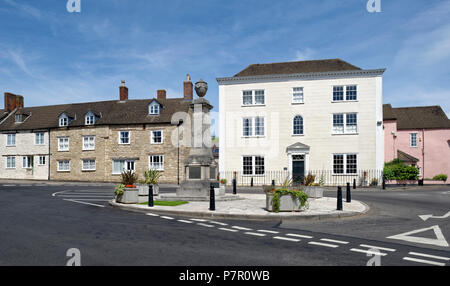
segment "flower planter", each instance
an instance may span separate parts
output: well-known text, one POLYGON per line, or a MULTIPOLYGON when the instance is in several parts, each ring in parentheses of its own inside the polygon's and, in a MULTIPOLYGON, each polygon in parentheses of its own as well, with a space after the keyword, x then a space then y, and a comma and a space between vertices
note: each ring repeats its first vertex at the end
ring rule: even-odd
POLYGON ((303 191, 307 194, 309 198, 322 198, 323 196, 324 188, 319 186, 306 186, 303 191))
MULTIPOLYGON (((143 184, 138 184, 137 187, 139 191, 138 202, 139 203, 141 203, 148 202, 149 198, 148 199, 149 191, 149 185, 143 184)), ((158 196, 159 194, 159 185, 153 185, 153 194, 154 196, 158 196)))
MULTIPOLYGON (((298 212, 306 210, 306 206, 301 208, 300 209, 300 204, 301 204, 300 200, 296 198, 294 198, 290 195, 284 195, 280 197, 280 212, 298 212)), ((266 210, 270 212, 271 212, 275 211, 273 210, 272 201, 274 196, 271 194, 266 194, 266 210)))
POLYGON ((137 204, 138 202, 139 192, 138 188, 124 188, 124 191, 122 195, 116 197, 116 202, 126 204, 137 204))
POLYGON ((226 189, 225 185, 220 185, 220 187, 218 188, 214 188, 215 192, 215 196, 225 196, 226 190, 226 189))

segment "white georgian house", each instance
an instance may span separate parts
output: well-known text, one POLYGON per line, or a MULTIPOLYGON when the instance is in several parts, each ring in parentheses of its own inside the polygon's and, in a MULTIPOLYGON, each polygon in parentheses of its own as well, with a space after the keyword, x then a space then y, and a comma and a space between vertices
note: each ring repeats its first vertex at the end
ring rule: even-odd
MULTIPOLYGON (((363 70, 339 59, 323 60, 252 65, 232 77, 218 78, 219 88, 220 122, 220 156, 219 168, 221 175, 231 179, 233 172, 238 172, 240 183, 251 177, 261 184, 270 184, 272 179, 276 179, 278 185, 283 178, 277 172, 287 174, 298 182, 309 173, 318 174, 317 171, 325 171, 328 183, 342 177, 359 179, 362 170, 383 170, 384 150, 382 102, 382 75, 386 69, 363 70)), ((368 181, 374 178, 363 178, 368 181)))

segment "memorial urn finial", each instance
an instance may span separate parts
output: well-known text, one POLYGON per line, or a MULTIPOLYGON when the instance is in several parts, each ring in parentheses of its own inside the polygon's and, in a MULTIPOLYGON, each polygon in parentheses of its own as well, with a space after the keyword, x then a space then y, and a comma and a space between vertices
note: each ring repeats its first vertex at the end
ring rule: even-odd
POLYGON ((204 81, 201 79, 196 83, 195 84, 195 90, 198 96, 201 98, 205 96, 207 92, 208 88, 208 84, 204 81))

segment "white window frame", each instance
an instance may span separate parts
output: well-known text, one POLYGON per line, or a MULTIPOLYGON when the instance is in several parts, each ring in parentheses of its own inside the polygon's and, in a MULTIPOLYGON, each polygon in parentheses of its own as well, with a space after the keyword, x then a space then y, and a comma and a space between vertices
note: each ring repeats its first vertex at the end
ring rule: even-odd
POLYGON ((39 159, 38 166, 45 166, 46 164, 46 156, 39 156, 39 159))
POLYGON ((33 156, 22 156, 22 168, 25 169, 32 169, 34 164, 32 163, 34 163, 33 156))
POLYGON ((305 121, 303 116, 299 114, 298 114, 294 116, 292 120, 292 136, 304 136, 305 132, 305 121), (295 119, 300 116, 302 119, 302 133, 300 134, 296 134, 295 131, 295 119))
POLYGON ((90 113, 86 115, 85 118, 85 125, 89 126, 94 125, 95 125, 95 115, 94 115, 91 113, 90 113))
POLYGON ((7 135, 6 138, 6 146, 8 147, 12 147, 16 146, 16 135, 15 133, 11 133, 9 134, 5 134, 7 135))
POLYGON ((82 171, 96 171, 96 160, 94 159, 82 159, 81 162, 82 167, 82 171), (85 162, 89 162, 88 165, 90 167, 86 168, 85 167, 85 162), (93 161, 93 165, 91 164, 93 161))
POLYGON ((14 156, 6 156, 6 169, 16 169, 16 157, 14 156))
POLYGON ((266 161, 265 156, 261 155, 245 155, 241 157, 242 175, 242 176, 246 177, 250 177, 265 176, 266 172, 266 161), (252 159, 252 174, 245 174, 244 169, 244 158, 248 158, 246 157, 251 157, 252 159), (256 174, 256 158, 262 158, 264 161, 264 166, 263 164, 264 172, 261 174, 256 174))
POLYGON ((352 112, 348 113, 333 113, 332 116, 332 135, 349 135, 358 134, 358 125, 359 127, 358 120, 358 113, 352 112), (342 115, 343 120, 343 124, 341 128, 339 125, 339 130, 337 129, 338 127, 334 125, 334 116, 337 115, 342 115), (347 125, 347 116, 349 115, 356 115, 356 125, 357 126, 353 127, 355 125, 347 125), (342 129, 342 131, 338 131, 341 129, 342 129))
POLYGON ((58 137, 58 151, 61 152, 65 152, 70 151, 70 137, 66 137, 68 136, 64 137, 58 137), (67 140, 67 144, 61 144, 62 139, 63 141, 67 140))
POLYGON ((359 157, 357 153, 336 153, 332 155, 332 171, 333 175, 353 175, 357 176, 358 175, 359 165, 359 157), (343 156, 343 173, 335 173, 334 164, 334 156, 343 156), (348 173, 347 170, 347 164, 348 156, 352 156, 352 155, 356 156, 356 169, 355 173, 348 173))
POLYGON ((118 134, 118 144, 121 145, 130 145, 131 143, 131 131, 119 131, 118 134), (127 132, 128 134, 128 143, 122 143, 122 136, 121 138, 122 133, 124 133, 127 132))
POLYGON ((45 145, 45 133, 43 132, 36 132, 35 135, 35 145, 36 145, 40 146, 45 145))
POLYGON ((418 133, 416 132, 412 133, 410 133, 410 147, 413 148, 418 148, 418 133), (417 144, 413 145, 413 134, 415 137, 415 143, 417 144))
POLYGON ((253 90, 242 90, 242 94, 241 101, 242 106, 265 106, 266 102, 266 93, 265 89, 255 89, 253 90), (263 103, 256 103, 256 98, 259 97, 255 94, 258 92, 262 92, 261 91, 263 92, 263 103), (251 102, 250 104, 246 104, 246 103, 244 100, 244 96, 251 96, 251 102), (244 93, 248 93, 251 92, 251 95, 244 95, 244 93))
POLYGON ((242 118, 242 137, 247 138, 252 138, 265 137, 266 133, 266 125, 265 116, 256 116, 252 117, 246 117, 242 118), (244 122, 245 120, 249 120, 250 124, 249 129, 249 133, 251 134, 247 135, 245 133, 244 126, 244 122), (262 129, 257 129, 257 118, 262 120, 262 129), (257 134, 257 130, 262 130, 262 134, 257 134))
POLYGON ((23 123, 23 115, 21 114, 16 114, 15 117, 15 122, 18 123, 23 123))
POLYGON ((334 85, 332 88, 332 102, 354 102, 358 101, 358 85, 356 84, 350 84, 346 85, 334 85), (342 98, 341 100, 335 100, 334 95, 334 89, 336 88, 342 88, 343 93, 342 98), (350 90, 348 89, 351 87, 356 87, 356 99, 347 99, 347 94, 350 90))
POLYGON ((64 127, 68 126, 69 122, 69 119, 67 115, 62 115, 59 119, 59 127, 64 127))
POLYGON ((154 101, 155 102, 150 103, 149 106, 149 115, 160 115, 161 109, 161 108, 160 104, 154 101))
POLYGON ((163 130, 151 130, 150 133, 150 141, 152 145, 160 145, 164 143, 164 134, 163 130), (161 132, 161 142, 155 142, 154 138, 155 140, 154 132, 161 132))
POLYGON ((304 87, 293 87, 292 90, 292 104, 304 104, 304 87), (301 96, 301 100, 296 99, 297 96, 298 98, 300 94, 301 96), (300 90, 295 90, 297 89, 302 89, 300 90))
POLYGON ((136 172, 136 162, 135 160, 121 159, 116 159, 118 160, 113 159, 112 162, 112 174, 115 175, 119 175, 123 173, 121 172, 128 171, 128 163, 133 163, 134 168, 130 171, 136 172), (118 161, 122 163, 123 164, 122 169, 120 172, 115 172, 114 168, 115 166, 115 162, 118 161))
POLYGON ((164 155, 149 155, 149 170, 153 170, 164 171, 164 155), (154 159, 155 157, 159 157, 160 162, 156 164, 155 165, 154 159))
POLYGON ((57 171, 60 172, 70 172, 71 166, 70 166, 71 161, 69 160, 58 160, 57 163, 57 171), (61 168, 61 164, 63 164, 63 167, 68 167, 68 169, 63 169, 61 168))
POLYGON ((94 151, 95 149, 95 136, 91 135, 85 135, 87 136, 83 136, 82 143, 83 144, 82 149, 84 151, 94 151), (86 140, 88 140, 87 144, 86 145, 86 140), (94 140, 89 140, 92 139, 94 140), (88 146, 87 148, 85 147, 88 146))

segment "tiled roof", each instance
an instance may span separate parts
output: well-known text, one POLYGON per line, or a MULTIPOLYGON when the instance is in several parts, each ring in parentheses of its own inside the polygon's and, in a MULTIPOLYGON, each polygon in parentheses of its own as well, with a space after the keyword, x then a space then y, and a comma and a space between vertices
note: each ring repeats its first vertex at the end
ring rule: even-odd
POLYGON ((155 124, 170 123, 174 113, 179 112, 188 112, 190 103, 182 98, 173 99, 159 100, 162 106, 160 115, 148 115, 148 106, 152 99, 137 100, 92 102, 72 104, 23 108, 22 112, 31 115, 22 123, 15 123, 15 116, 10 116, 4 123, 0 125, 0 131, 29 130, 58 128, 58 119, 61 114, 65 113, 73 118, 69 127, 85 126, 85 115, 90 111, 101 116, 96 123, 96 125, 104 125, 155 124))
POLYGON ((350 64, 340 59, 328 59, 324 60, 312 60, 308 61, 286 62, 277 63, 259 64, 253 64, 249 66, 245 69, 235 75, 234 77, 257 76, 266 75, 293 74, 309 73, 322 72, 343 71, 356 70, 361 70, 360 68, 350 64))
POLYGON ((427 129, 446 128, 450 128, 450 121, 440 106, 407 107, 405 108, 394 108, 389 104, 384 104, 383 109, 384 114, 383 116, 384 120, 397 120, 397 130, 418 129, 427 129))
POLYGON ((398 150, 397 155, 398 159, 403 162, 409 162, 416 163, 420 160, 402 151, 398 150))

